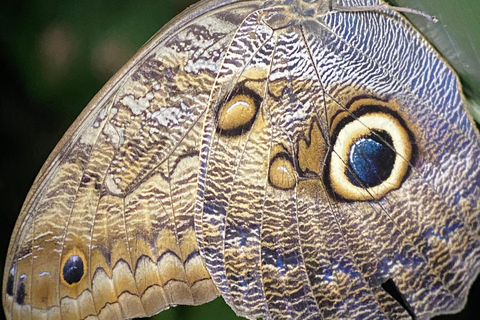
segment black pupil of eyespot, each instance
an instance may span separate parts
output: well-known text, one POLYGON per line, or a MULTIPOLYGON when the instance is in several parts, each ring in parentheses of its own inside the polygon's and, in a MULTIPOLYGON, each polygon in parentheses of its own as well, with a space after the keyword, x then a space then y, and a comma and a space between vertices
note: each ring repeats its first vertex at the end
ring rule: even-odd
POLYGON ((384 132, 380 131, 376 131, 367 136, 358 139, 350 148, 348 169, 346 173, 351 183, 359 187, 371 187, 379 185, 389 177, 392 171, 394 164, 396 155, 395 150, 391 149, 392 144, 392 140, 390 136, 384 132))
POLYGON ((66 262, 63 268, 63 275, 64 279, 68 284, 72 284, 80 281, 84 273, 84 267, 82 259, 78 256, 76 255, 72 255, 66 262))

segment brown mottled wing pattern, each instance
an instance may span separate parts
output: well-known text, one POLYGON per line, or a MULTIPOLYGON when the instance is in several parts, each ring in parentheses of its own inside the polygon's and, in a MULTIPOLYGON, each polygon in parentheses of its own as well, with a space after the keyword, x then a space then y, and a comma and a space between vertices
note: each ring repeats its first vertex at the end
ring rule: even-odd
MULTIPOLYGON (((201 252, 212 278, 228 304, 240 315, 252 319, 428 319, 438 314, 455 312, 463 307, 469 288, 480 268, 480 231, 479 227, 480 195, 480 144, 478 132, 465 112, 458 79, 445 62, 405 19, 394 12, 333 12, 327 2, 294 1, 291 6, 268 7, 251 13, 238 28, 215 83, 205 121, 201 157, 200 191, 195 224, 201 252), (368 147, 382 149, 380 156, 368 147)), ((340 0, 339 6, 370 6, 382 3, 378 1, 340 0)))
POLYGON ((200 144, 205 112, 213 84, 227 48, 244 16, 256 9, 256 2, 236 3, 225 9, 219 2, 211 2, 191 9, 162 30, 115 76, 93 100, 58 145, 38 176, 23 207, 11 241, 4 279, 3 294, 4 309, 9 319, 114 319, 148 316, 176 304, 201 304, 214 298, 219 294, 212 282, 199 254, 193 226, 193 211, 196 194, 200 144))
POLYGON ((99 94, 65 136, 40 173, 26 201, 13 234, 6 265, 3 298, 6 315, 12 319, 115 319, 150 315, 176 304, 200 304, 220 294, 237 314, 253 319, 426 319, 463 308, 470 285, 480 270, 480 139, 466 112, 459 82, 454 72, 410 24, 393 10, 378 11, 381 0, 339 0, 334 3, 345 10, 335 11, 330 0, 274 0, 270 1, 207 1, 187 12, 153 38, 99 94), (369 6, 367 12, 348 11, 348 7, 369 6))

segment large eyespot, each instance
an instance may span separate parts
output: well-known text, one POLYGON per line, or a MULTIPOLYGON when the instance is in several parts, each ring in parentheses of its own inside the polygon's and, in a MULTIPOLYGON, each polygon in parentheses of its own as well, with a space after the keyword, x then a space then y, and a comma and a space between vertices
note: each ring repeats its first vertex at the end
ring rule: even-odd
POLYGON ((245 83, 241 83, 238 87, 234 89, 228 99, 222 102, 218 110, 217 117, 217 133, 228 136, 237 136, 242 134, 250 129, 254 122, 261 103, 261 99, 259 95, 249 88, 247 87, 245 83))
POLYGON ((86 273, 85 256, 81 251, 77 249, 73 249, 64 257, 62 265, 62 281, 69 286, 74 285, 79 282, 83 279, 86 273))
POLYGON ((350 121, 342 121, 340 127, 336 132, 328 170, 328 179, 334 192, 346 200, 358 200, 363 201, 380 199, 389 191, 399 188, 408 170, 412 154, 412 145, 409 132, 399 117, 392 112, 383 112, 378 108, 371 108, 375 111, 368 113, 360 113, 356 119, 351 117, 350 121))

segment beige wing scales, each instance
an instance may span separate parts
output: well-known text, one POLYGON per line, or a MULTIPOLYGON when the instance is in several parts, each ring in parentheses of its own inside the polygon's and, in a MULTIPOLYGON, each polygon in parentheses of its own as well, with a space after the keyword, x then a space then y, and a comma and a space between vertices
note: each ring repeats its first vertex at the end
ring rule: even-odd
POLYGON ((207 5, 195 7, 178 18, 151 40, 104 88, 93 100, 58 145, 38 176, 23 207, 13 235, 6 264, 3 289, 4 308, 9 319, 97 319, 128 318, 152 315, 172 305, 183 304, 196 305, 210 300, 219 295, 200 257, 193 227, 194 200, 197 192, 198 155, 204 115, 212 87, 226 48, 230 43, 238 21, 229 21, 233 17, 240 20, 253 9, 244 4, 230 7, 229 11, 213 10, 207 5))
POLYGON ((327 0, 261 1, 211 0, 190 9, 153 38, 99 93, 58 145, 37 178, 24 205, 12 238, 4 274, 3 301, 8 319, 111 319, 139 317, 154 314, 174 304, 201 304, 221 294, 237 314, 253 319, 424 319, 461 309, 468 290, 479 269, 479 136, 465 112, 462 92, 456 75, 431 46, 397 12, 379 12, 380 0, 338 0, 345 8, 370 6, 372 12, 336 11, 327 0))

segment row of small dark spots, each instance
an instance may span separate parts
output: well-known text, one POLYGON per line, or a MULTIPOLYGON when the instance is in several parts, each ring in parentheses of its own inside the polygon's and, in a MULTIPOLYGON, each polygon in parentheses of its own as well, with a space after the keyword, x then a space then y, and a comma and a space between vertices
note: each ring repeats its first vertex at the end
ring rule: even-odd
POLYGON ((7 279, 6 290, 6 294, 9 296, 13 297, 14 295, 15 294, 15 302, 21 305, 24 303, 25 298, 26 294, 25 289, 25 282, 27 278, 26 274, 22 274, 19 279, 19 283, 18 283, 16 292, 14 293, 14 284, 15 270, 16 269, 12 268, 9 274, 7 279))

